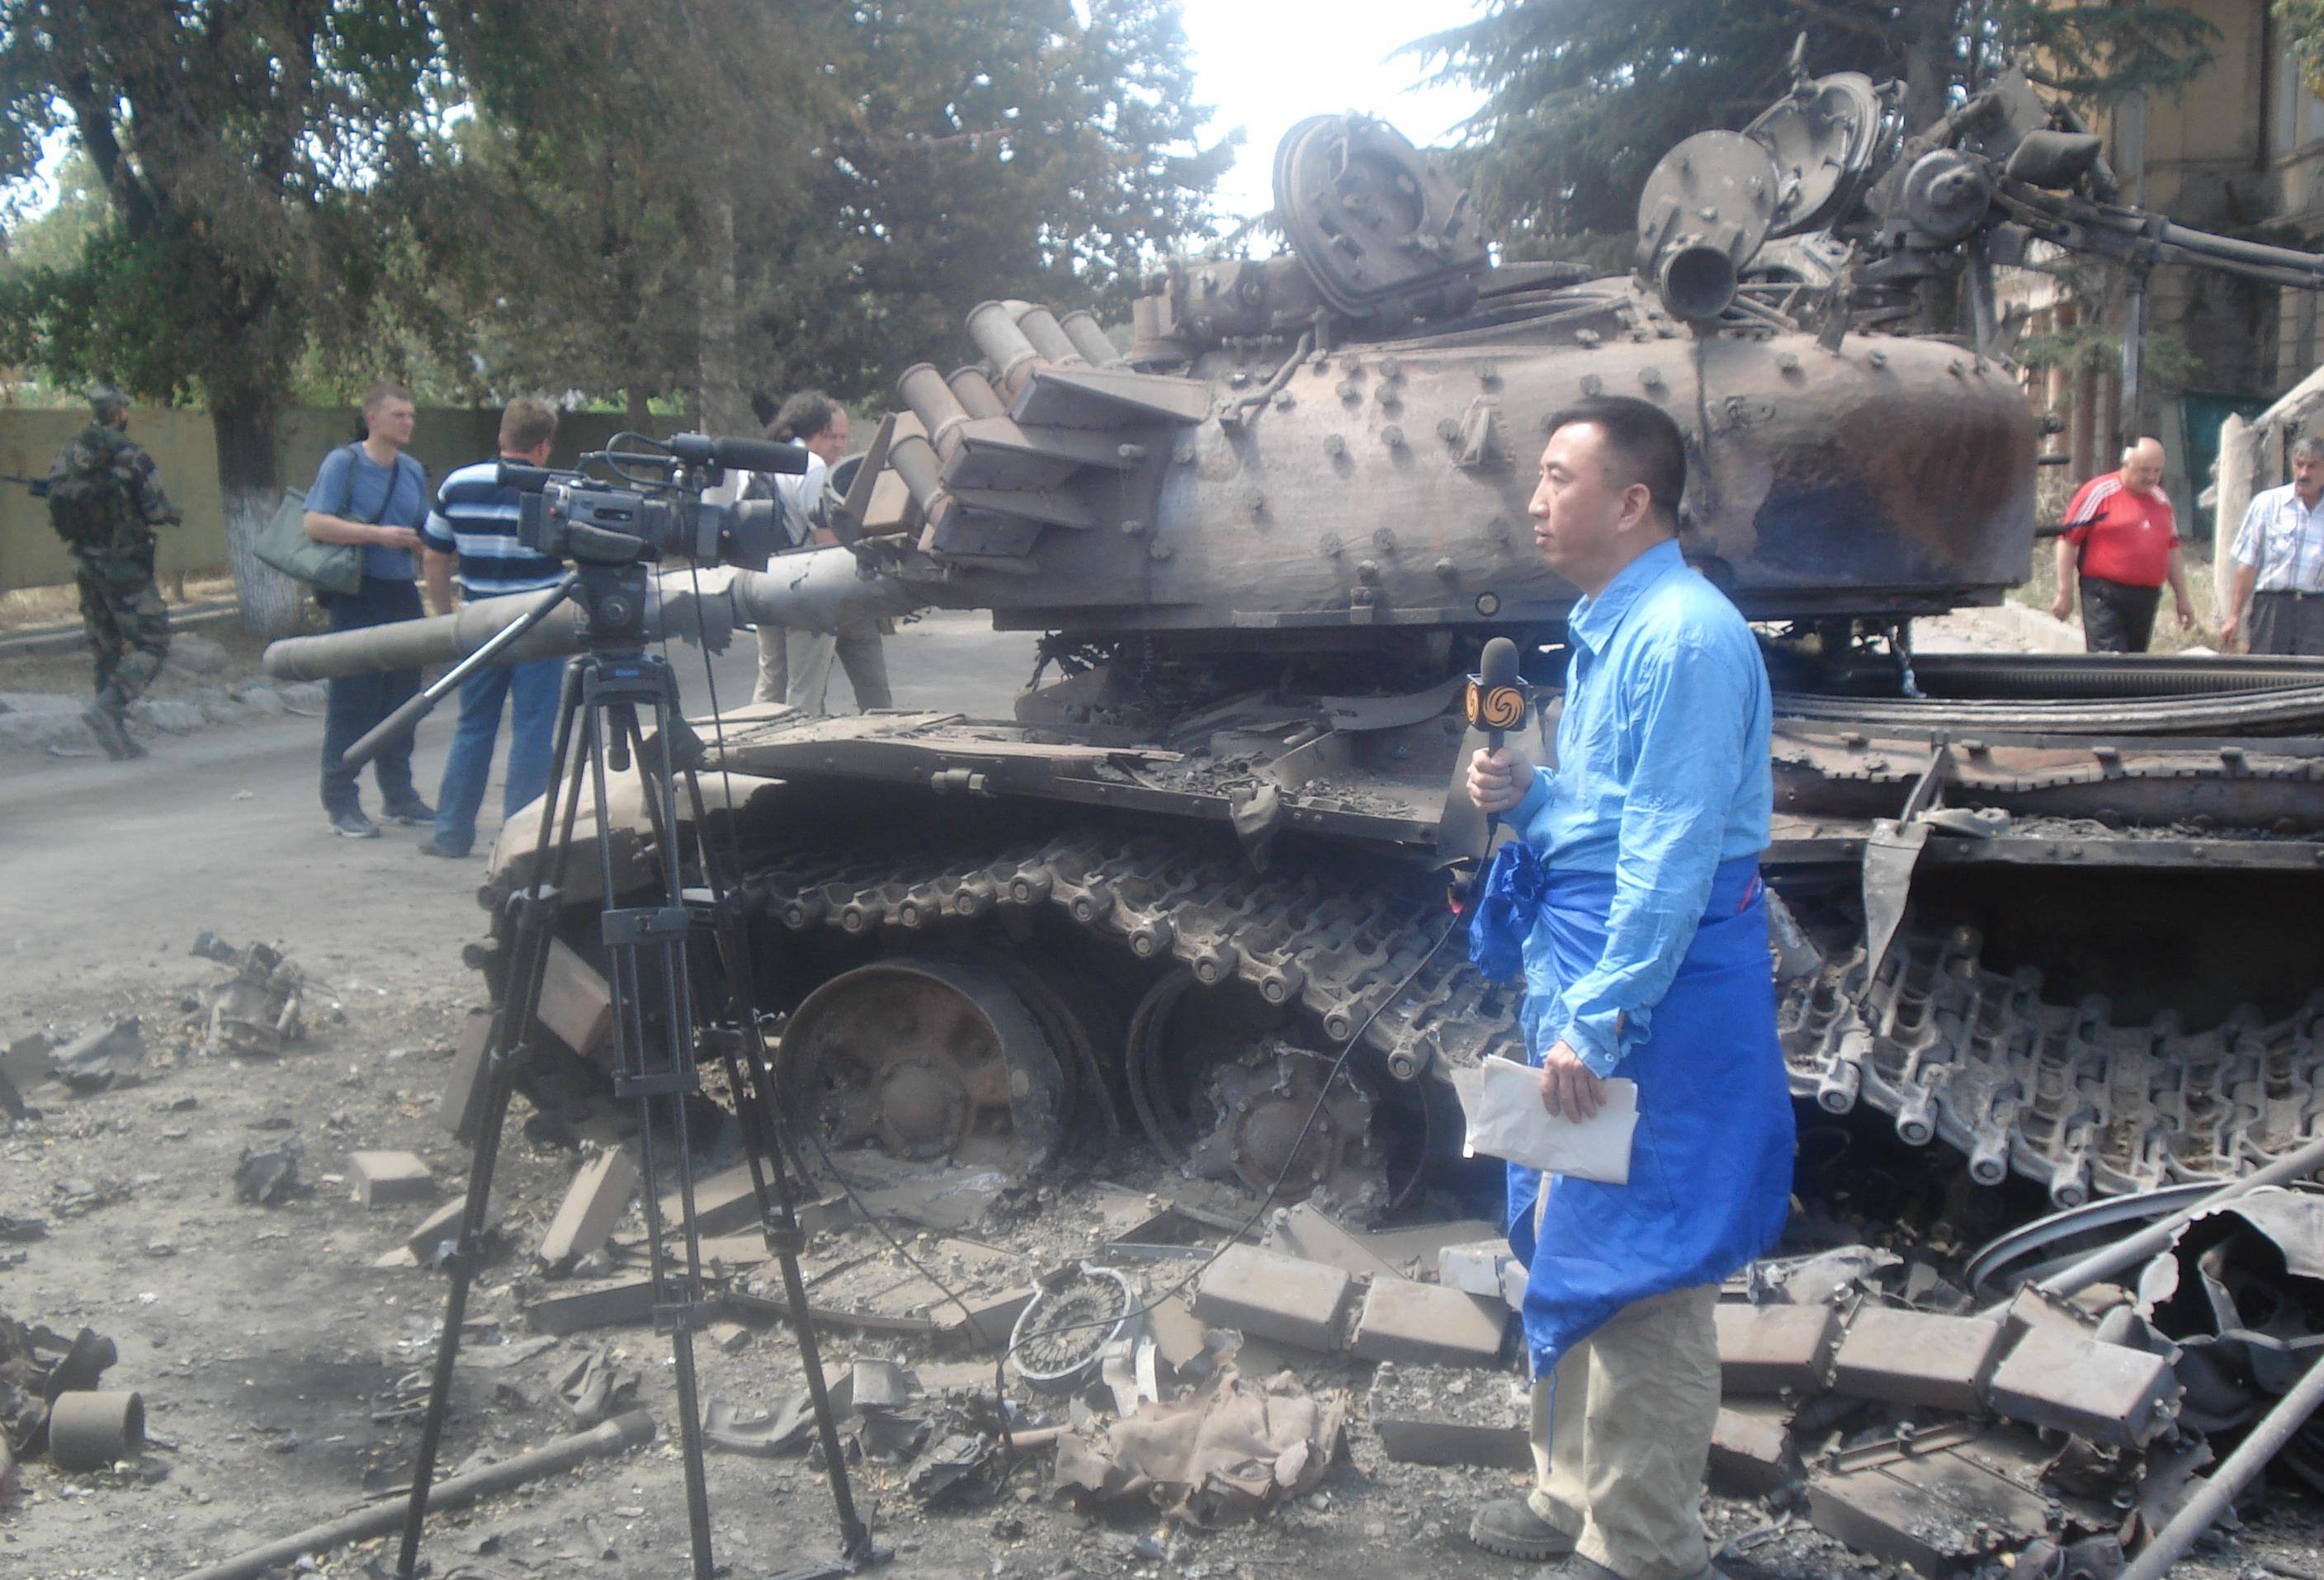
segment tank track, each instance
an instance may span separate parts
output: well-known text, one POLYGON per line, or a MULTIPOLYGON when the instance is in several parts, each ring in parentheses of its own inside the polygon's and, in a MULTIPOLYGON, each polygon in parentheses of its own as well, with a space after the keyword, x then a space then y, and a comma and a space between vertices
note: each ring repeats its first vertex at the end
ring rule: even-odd
POLYGON ((2110 1025, 2107 1000, 2095 996, 2071 1006, 2043 1003, 2038 969, 2005 974, 1980 966, 1981 935, 1969 927, 1942 935, 1902 937, 1868 988, 1862 951, 1830 962, 1786 993, 1779 1016, 1793 1092, 1838 1115, 1864 1100, 1894 1117, 1899 1135, 1915 1146, 1941 1138, 1968 1155, 1973 1179, 1995 1186, 2013 1171, 2045 1184, 2059 1207, 2191 1180, 2224 1180, 2307 1140, 2313 1132, 2324 1054, 2324 989, 2285 1020, 2265 1024, 2255 1010, 2239 1008, 2215 1030, 2189 1033, 2168 1010, 2143 1025, 2110 1025))
MULTIPOLYGON (((1445 905, 1442 880, 1425 873, 1395 874, 1370 885, 1352 877, 1296 868, 1259 875, 1236 853, 1160 835, 1074 830, 1039 842, 964 856, 956 844, 917 853, 867 846, 784 850, 744 879, 749 905, 792 932, 833 927, 858 935, 889 927, 925 931, 945 917, 981 919, 1006 908, 1048 908, 1143 959, 1183 961, 1204 985, 1245 981, 1269 1003, 1305 1010, 1335 1043, 1354 1033, 1456 921, 1445 905)), ((1482 978, 1456 942, 1444 949, 1366 1029, 1364 1042, 1394 1074, 1413 1078, 1433 1064, 1471 1066, 1490 1053, 1524 1057, 1514 1026, 1514 992, 1482 978)))
MULTIPOLYGON (((1980 967, 1981 936, 1965 928, 1940 937, 1900 937, 1877 980, 1867 987, 1861 951, 1831 960, 1784 992, 1778 1016, 1793 1094, 1838 1115, 1868 1101, 1914 1145, 1941 1140, 1968 1157, 1973 1178, 1997 1186, 2013 1171, 2045 1185, 2060 1206, 2192 1180, 2224 1179, 2309 1137, 2324 1068, 2324 991, 2282 1023, 2242 1012, 2211 1031, 2189 1034, 2168 1012, 2144 1025, 2111 1026, 2103 998, 2067 1006, 2042 1002, 2038 971, 2003 974, 1980 967)), ((1255 875, 1237 853, 1166 835, 1075 829, 1045 841, 963 855, 956 844, 915 850, 862 844, 786 850, 753 868, 744 886, 752 909, 795 933, 831 927, 853 935, 931 930, 945 918, 988 919, 1006 908, 1047 909, 1143 959, 1181 961, 1205 985, 1241 979, 1268 1001, 1305 1010, 1333 1041, 1343 1040, 1404 978, 1452 920, 1434 876, 1389 874, 1379 882, 1304 868, 1255 875)), ((1432 1064, 1461 1069, 1489 1056, 1525 1057, 1515 1026, 1516 989, 1488 982, 1452 944, 1367 1029, 1364 1043, 1390 1070, 1416 1075, 1432 1064)))

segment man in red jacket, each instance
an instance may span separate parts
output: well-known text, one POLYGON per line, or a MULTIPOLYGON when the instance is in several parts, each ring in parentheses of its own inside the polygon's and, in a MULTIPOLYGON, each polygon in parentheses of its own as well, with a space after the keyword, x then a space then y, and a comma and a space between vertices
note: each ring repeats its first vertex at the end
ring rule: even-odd
POLYGON ((2088 651, 2136 653, 2147 651, 2163 582, 2171 584, 2181 629, 2192 629, 2194 619, 2172 508, 2160 483, 2166 456, 2159 441, 2144 436, 2123 451, 2121 469, 2087 481, 2070 501, 2056 551, 2057 596, 2050 612, 2063 620, 2072 609, 2077 570, 2088 651))

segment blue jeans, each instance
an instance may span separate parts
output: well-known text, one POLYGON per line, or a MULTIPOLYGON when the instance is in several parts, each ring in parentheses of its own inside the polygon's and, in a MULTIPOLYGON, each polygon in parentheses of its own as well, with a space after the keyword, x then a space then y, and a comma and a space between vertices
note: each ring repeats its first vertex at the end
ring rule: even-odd
POLYGON ((566 659, 548 657, 505 665, 489 665, 471 675, 459 688, 460 714, 447 756, 438 799, 433 838, 440 849, 465 856, 475 842, 476 819, 485 793, 504 698, 512 701, 511 740, 503 804, 503 822, 546 792, 553 749, 553 731, 566 659))
MULTIPOLYGON (((328 815, 359 811, 358 768, 343 763, 343 752, 420 689, 418 669, 401 669, 334 678, 327 683, 320 798, 328 815)), ((355 594, 330 594, 327 605, 332 631, 338 632, 420 618, 423 611, 413 583, 365 576, 355 594)), ((389 813, 418 799, 410 775, 411 735, 407 732, 372 759, 378 787, 389 813)))

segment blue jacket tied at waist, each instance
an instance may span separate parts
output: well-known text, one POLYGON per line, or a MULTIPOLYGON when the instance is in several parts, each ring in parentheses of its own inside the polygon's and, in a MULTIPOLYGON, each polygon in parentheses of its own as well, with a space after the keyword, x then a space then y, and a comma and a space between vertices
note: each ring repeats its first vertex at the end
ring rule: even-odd
POLYGON ((1772 1246, 1784 1226, 1790 1190, 1793 1121, 1777 1036, 1765 903, 1756 867, 1771 817, 1771 694, 1755 638, 1735 609, 1665 541, 1642 554, 1569 616, 1570 657, 1554 768, 1540 769, 1507 821, 1523 837, 1498 853, 1472 918, 1471 957, 1492 976, 1526 978, 1522 1020, 1532 1061, 1561 1040, 1595 1073, 1637 1080, 1639 1115, 1628 1185, 1554 1180, 1536 1238, 1533 1214, 1541 1178, 1528 1168, 1509 1170, 1509 1241, 1532 1272, 1523 1314, 1538 1375, 1626 1304, 1667 1291, 1719 1281, 1772 1246))
MULTIPOLYGON (((1611 1073, 1637 1082, 1639 1111, 1627 1185, 1552 1178, 1537 1237, 1534 1212, 1544 1178, 1532 1168, 1508 1167, 1508 1242, 1530 1271, 1522 1316, 1536 1375, 1546 1375, 1563 1355, 1625 1306, 1667 1291, 1719 1281, 1773 1247, 1785 1225, 1792 1176, 1794 1119, 1776 1031, 1765 898, 1754 859, 1734 859, 1718 867, 1708 908, 1655 1015, 1651 1034, 1632 1043, 1611 1073)), ((1604 946, 1611 875, 1550 873, 1539 914, 1553 968, 1576 980, 1597 964, 1604 946)), ((1521 1008, 1530 1061, 1537 1065, 1554 1033, 1557 998, 1533 992, 1521 1008)))

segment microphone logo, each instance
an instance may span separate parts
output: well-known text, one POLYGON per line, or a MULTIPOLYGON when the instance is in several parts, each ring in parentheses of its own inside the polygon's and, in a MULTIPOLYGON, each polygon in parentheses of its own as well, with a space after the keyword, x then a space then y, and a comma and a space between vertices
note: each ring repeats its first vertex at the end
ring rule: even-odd
POLYGON ((1508 731, 1520 727, 1526 715, 1526 700, 1522 688, 1513 685, 1486 685, 1480 679, 1471 678, 1465 693, 1465 710, 1468 725, 1474 730, 1508 731))

